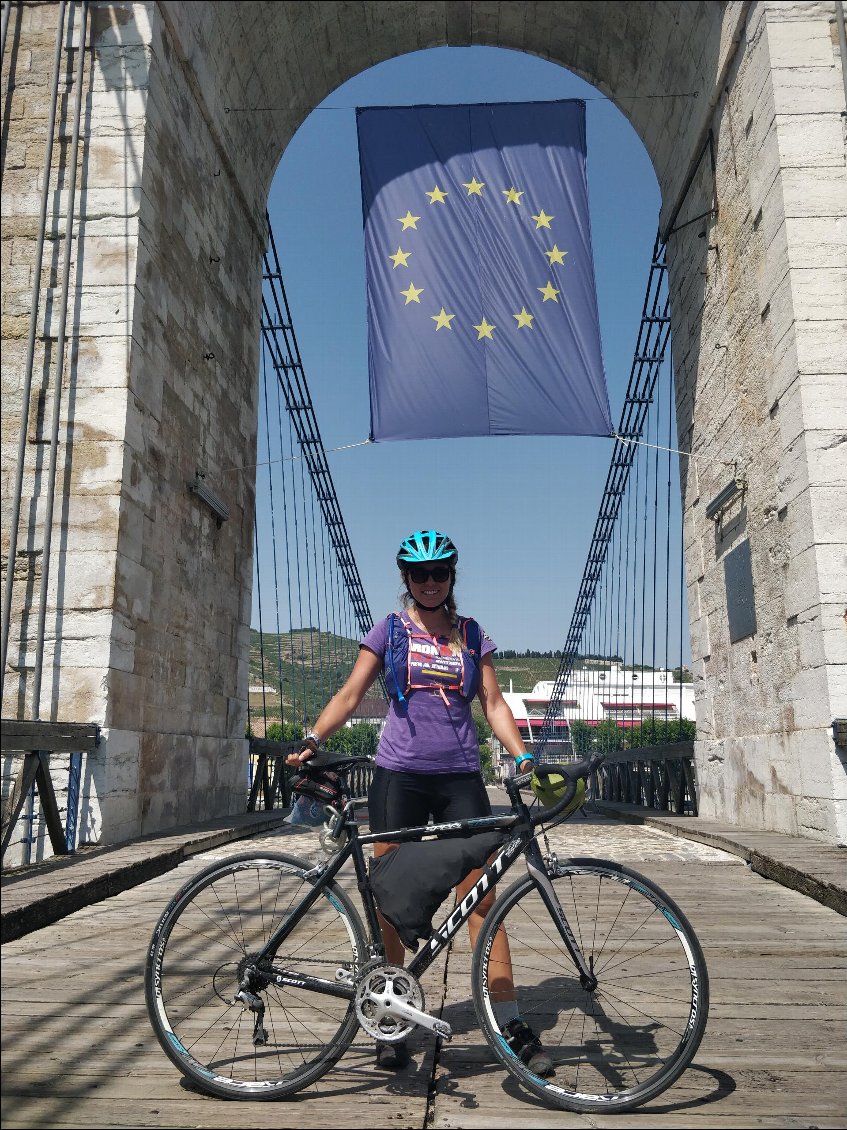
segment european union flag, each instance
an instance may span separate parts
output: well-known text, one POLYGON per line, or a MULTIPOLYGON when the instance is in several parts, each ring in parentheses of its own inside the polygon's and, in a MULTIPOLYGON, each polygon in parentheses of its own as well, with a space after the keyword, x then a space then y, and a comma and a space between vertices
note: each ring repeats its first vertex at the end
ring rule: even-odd
POLYGON ((372 440, 515 434, 569 434, 608 435, 613 432, 602 358, 591 243, 586 173, 585 104, 579 100, 541 103, 362 108, 357 111, 365 232, 372 440))

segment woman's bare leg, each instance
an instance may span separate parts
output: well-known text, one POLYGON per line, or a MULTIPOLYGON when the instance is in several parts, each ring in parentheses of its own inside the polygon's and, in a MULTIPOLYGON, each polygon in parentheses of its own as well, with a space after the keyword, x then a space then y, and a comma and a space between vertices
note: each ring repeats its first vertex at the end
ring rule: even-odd
MULTIPOLYGON (((505 930, 501 927, 496 933, 493 941, 489 963, 489 987, 494 1005, 516 1001, 509 944, 505 930)), ((486 894, 473 910, 468 921, 471 949, 475 949, 483 922, 495 899, 495 890, 486 894)), ((481 868, 470 873, 456 888, 456 898, 459 903, 471 889, 483 873, 481 868)))

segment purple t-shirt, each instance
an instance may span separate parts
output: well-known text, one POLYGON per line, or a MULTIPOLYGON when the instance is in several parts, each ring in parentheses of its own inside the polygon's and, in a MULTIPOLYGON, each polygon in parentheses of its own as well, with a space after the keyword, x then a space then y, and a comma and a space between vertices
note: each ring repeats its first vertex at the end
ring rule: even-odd
MULTIPOLYGON (((386 725, 378 745, 376 764, 389 769, 416 773, 477 772, 480 768, 478 740, 472 717, 471 702, 454 691, 446 690, 442 696, 438 688, 413 690, 406 697, 406 710, 391 698, 386 725)), ((388 620, 387 616, 366 634, 360 644, 384 660, 388 636, 388 620)), ((482 657, 495 650, 496 646, 483 632, 481 651, 482 657)), ((437 645, 447 645, 447 637, 438 637, 432 642, 437 645)))

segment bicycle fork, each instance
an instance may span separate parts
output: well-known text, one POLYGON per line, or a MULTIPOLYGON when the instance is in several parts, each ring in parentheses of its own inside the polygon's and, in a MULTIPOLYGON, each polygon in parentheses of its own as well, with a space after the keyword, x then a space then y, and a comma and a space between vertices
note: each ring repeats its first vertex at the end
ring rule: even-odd
POLYGON ((578 970, 580 983, 583 989, 591 993, 597 986, 598 982, 593 970, 593 956, 586 962, 547 873, 547 868, 538 851, 527 855, 527 869, 537 886, 542 899, 550 912, 559 933, 578 970))

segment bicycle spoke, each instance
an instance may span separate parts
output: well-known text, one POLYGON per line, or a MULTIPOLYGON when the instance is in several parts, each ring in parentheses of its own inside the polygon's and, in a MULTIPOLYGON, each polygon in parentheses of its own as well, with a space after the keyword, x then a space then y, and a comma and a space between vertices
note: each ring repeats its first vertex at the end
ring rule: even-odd
MULTIPOLYGON (((270 855, 247 860, 243 857, 214 865, 198 876, 166 912, 156 934, 147 977, 148 1008, 162 1046, 172 1060, 206 1090, 229 1097, 272 1097, 302 1089, 324 1073, 351 1042, 358 1024, 349 998, 271 982, 255 960, 301 900, 309 885, 303 877, 311 865, 287 857, 270 855), (242 984, 249 986, 248 996, 235 1000, 242 984)), ((363 929, 347 897, 333 886, 331 897, 321 896, 294 925, 274 961, 283 969, 333 980, 335 969, 354 971, 367 953, 363 929)))
POLYGON ((581 860, 559 866, 551 881, 578 945, 598 982, 596 988, 586 990, 538 888, 529 878, 518 883, 498 899, 486 920, 474 958, 474 998, 483 1027, 492 1047, 510 1071, 541 1097, 567 1110, 620 1110, 637 1105, 668 1087, 693 1057, 702 1034, 707 1004, 707 976, 697 942, 678 909, 647 881, 613 864, 581 860), (491 940, 500 926, 507 931, 518 1011, 540 1039, 554 1066, 550 1078, 540 1079, 502 1045, 493 1008, 495 997, 489 987, 498 975, 502 985, 509 971, 491 960, 491 940))

